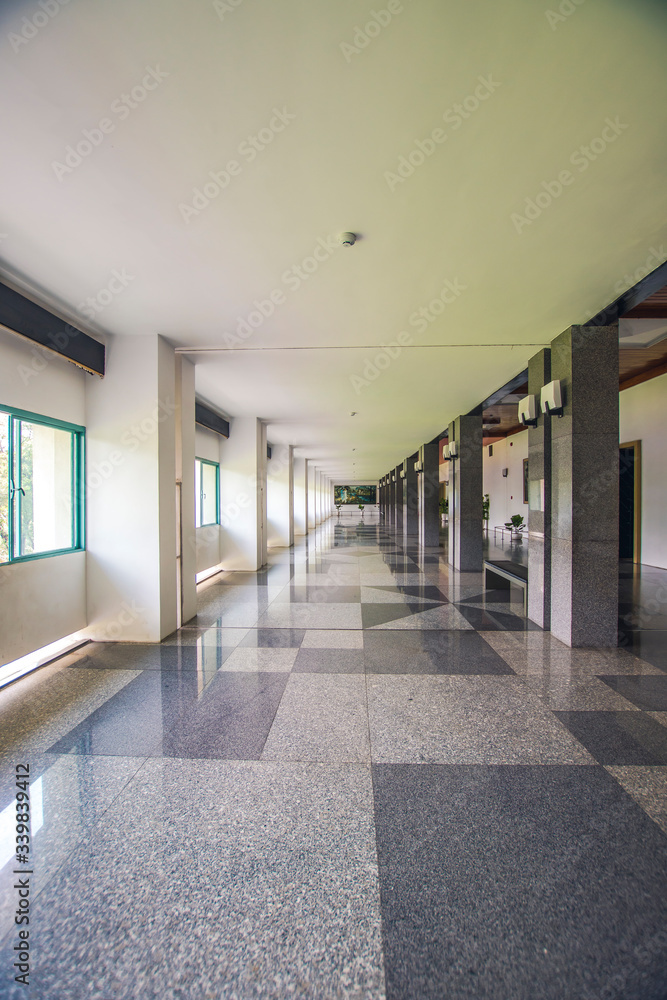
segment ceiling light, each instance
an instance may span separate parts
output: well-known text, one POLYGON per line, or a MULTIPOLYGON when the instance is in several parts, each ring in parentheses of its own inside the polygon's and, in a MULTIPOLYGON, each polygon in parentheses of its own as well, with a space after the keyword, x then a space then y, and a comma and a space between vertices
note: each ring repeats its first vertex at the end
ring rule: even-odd
POLYGON ((351 246, 355 244, 357 237, 355 233, 350 232, 346 232, 339 235, 339 241, 342 246, 351 246))

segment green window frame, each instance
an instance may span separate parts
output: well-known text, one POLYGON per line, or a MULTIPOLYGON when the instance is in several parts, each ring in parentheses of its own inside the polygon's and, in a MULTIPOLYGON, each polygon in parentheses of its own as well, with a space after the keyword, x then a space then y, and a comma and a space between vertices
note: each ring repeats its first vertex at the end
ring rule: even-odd
POLYGON ((203 527, 220 523, 220 496, 219 463, 200 458, 195 458, 195 527, 203 527), (215 507, 213 513, 211 501, 211 469, 214 470, 215 507))
POLYGON ((85 427, 0 404, 0 565, 39 559, 85 549, 85 427), (69 441, 54 434, 51 442, 52 454, 48 455, 48 435, 44 436, 46 462, 39 462, 39 472, 43 483, 38 488, 38 510, 42 519, 53 522, 46 531, 39 525, 43 538, 57 538, 57 544, 40 546, 35 536, 34 449, 35 431, 42 428, 69 434, 69 441), (56 498, 56 483, 59 478, 60 496, 56 498), (70 544, 62 544, 67 538, 70 544))

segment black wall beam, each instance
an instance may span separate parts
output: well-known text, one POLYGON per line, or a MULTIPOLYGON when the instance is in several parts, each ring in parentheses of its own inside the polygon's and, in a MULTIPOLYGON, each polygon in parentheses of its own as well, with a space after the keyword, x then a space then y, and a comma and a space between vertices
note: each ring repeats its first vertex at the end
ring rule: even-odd
POLYGON ((230 425, 228 421, 200 402, 195 401, 195 422, 200 425, 224 437, 229 438, 230 434, 230 425))
POLYGON ((9 287, 0 282, 0 324, 11 332, 19 335, 71 362, 90 373, 105 376, 105 346, 9 287))

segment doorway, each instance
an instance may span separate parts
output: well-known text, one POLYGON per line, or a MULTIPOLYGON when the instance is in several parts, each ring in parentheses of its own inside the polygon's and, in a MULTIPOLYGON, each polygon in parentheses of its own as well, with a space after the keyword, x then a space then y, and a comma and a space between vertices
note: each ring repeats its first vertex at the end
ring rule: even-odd
POLYGON ((641 562, 641 440, 620 444, 619 449, 619 558, 637 563, 641 562))

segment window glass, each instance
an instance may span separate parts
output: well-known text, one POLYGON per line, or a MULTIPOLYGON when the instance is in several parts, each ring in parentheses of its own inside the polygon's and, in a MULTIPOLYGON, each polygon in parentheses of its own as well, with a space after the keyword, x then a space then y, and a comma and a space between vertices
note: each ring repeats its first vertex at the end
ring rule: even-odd
POLYGON ((217 511, 217 479, 218 469, 217 465, 202 463, 202 525, 216 524, 218 520, 217 511))
POLYGON ((83 471, 84 429, 17 411, 0 409, 0 562, 10 562, 19 559, 83 547, 83 509, 79 500, 83 471))
POLYGON ((9 417, 7 413, 0 412, 0 562, 7 562, 9 558, 9 488, 10 484, 9 463, 9 417))
POLYGON ((72 432, 41 424, 22 421, 20 423, 20 466, 18 507, 20 512, 20 555, 45 552, 72 547, 72 432))

